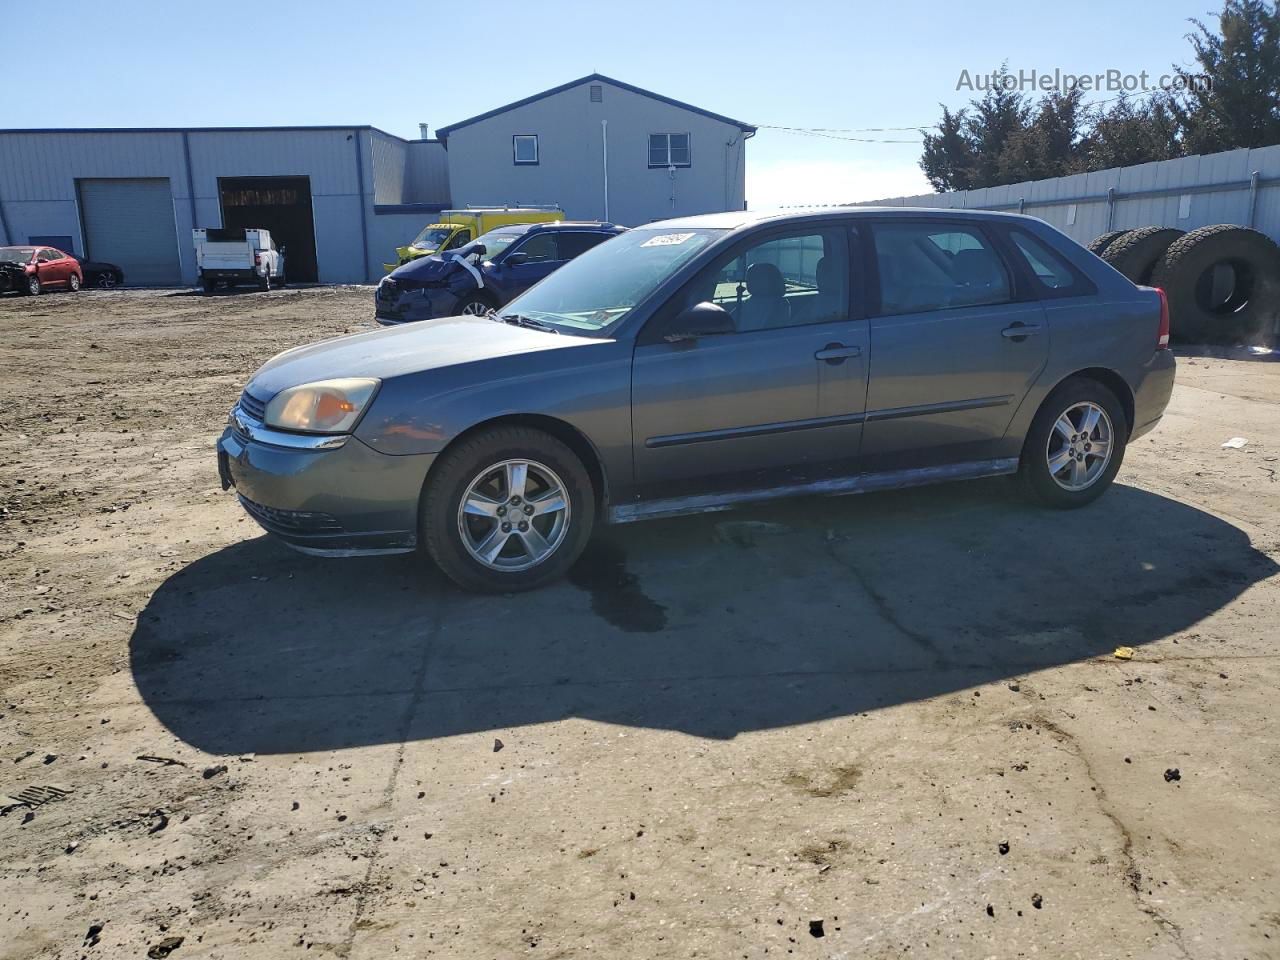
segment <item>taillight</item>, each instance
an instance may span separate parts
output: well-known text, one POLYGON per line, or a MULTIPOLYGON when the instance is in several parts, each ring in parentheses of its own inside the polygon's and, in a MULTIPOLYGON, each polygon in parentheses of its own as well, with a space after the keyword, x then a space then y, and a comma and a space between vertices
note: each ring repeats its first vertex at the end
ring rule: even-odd
POLYGON ((255 251, 254 256, 254 262, 255 266, 259 266, 261 263, 261 254, 255 251))
POLYGON ((1160 300, 1160 315, 1156 347, 1157 350, 1169 348, 1170 334, 1170 311, 1167 296, 1164 290, 1160 288, 1155 288, 1160 300))

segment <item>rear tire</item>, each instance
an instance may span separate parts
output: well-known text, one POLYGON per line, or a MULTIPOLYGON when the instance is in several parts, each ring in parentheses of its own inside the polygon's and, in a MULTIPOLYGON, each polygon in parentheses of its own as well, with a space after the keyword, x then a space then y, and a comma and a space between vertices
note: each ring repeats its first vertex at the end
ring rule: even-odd
POLYGON ((596 511, 595 492, 582 462, 565 444, 545 432, 519 425, 484 430, 447 451, 431 471, 425 489, 420 512, 420 540, 442 571, 461 588, 479 592, 517 592, 537 588, 563 576, 581 554, 591 536, 596 511))
POLYGON ((217 285, 217 281, 210 278, 201 278, 201 287, 206 295, 215 293, 217 285))
POLYGON ((79 275, 73 274, 69 277, 68 284, 69 290, 74 293, 79 291, 81 287, 81 281, 79 275))
POLYGON ((1081 508, 1096 499, 1111 485, 1121 465, 1129 433, 1129 425, 1123 408, 1112 391, 1092 378, 1076 377, 1063 382, 1044 400, 1025 438, 1018 475, 1019 484, 1030 498, 1044 505, 1061 509, 1081 508), (1105 457, 1099 452, 1106 443, 1105 457))

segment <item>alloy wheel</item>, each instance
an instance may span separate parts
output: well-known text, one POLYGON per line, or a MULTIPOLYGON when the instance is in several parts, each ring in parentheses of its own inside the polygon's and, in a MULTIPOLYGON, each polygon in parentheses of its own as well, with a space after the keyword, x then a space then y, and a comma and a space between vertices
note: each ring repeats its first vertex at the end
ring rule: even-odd
POLYGON ((480 301, 473 301, 466 304, 461 311, 461 315, 468 316, 486 316, 491 312, 491 308, 485 303, 480 301))
POLYGON ((1049 435, 1046 447, 1046 461, 1049 474, 1057 485, 1066 491, 1077 492, 1089 488, 1104 474, 1112 458, 1113 442, 1113 428, 1109 416, 1101 406, 1091 401, 1082 401, 1071 406, 1057 418, 1049 435))
POLYGON ((511 459, 494 464, 479 472, 465 490, 458 506, 457 523, 462 544, 473 559, 488 568, 508 572, 527 570, 542 563, 562 545, 570 528, 571 506, 563 481, 547 466, 531 460, 511 459))

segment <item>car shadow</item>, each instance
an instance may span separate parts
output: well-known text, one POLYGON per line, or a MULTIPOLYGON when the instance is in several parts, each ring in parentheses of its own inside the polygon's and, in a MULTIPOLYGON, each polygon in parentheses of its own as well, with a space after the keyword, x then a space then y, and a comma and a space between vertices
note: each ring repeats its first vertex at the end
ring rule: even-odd
POLYGON ((178 737, 212 754, 289 753, 440 737, 580 717, 715 738, 865 712, 1051 668, 1182 633, 1278 569, 1240 530, 1205 511, 1121 484, 1088 509, 1058 513, 1012 503, 1001 480, 868 496, 808 500, 604 530, 565 583, 517 596, 476 596, 450 587, 429 563, 414 557, 324 560, 299 556, 265 537, 234 544, 191 563, 160 586, 138 617, 130 648, 133 678, 150 710, 178 737))

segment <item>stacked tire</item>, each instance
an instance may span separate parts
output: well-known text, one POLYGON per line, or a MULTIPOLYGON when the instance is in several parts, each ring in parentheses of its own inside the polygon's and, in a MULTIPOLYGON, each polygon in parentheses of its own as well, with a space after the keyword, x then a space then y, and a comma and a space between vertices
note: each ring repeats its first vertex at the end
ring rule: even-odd
POLYGON ((1190 232, 1154 226, 1105 233, 1089 244, 1089 249, 1135 283, 1163 288, 1169 300, 1172 338, 1184 342, 1227 344, 1254 342, 1272 332, 1280 314, 1280 246, 1256 230, 1228 224, 1201 227, 1190 232))

